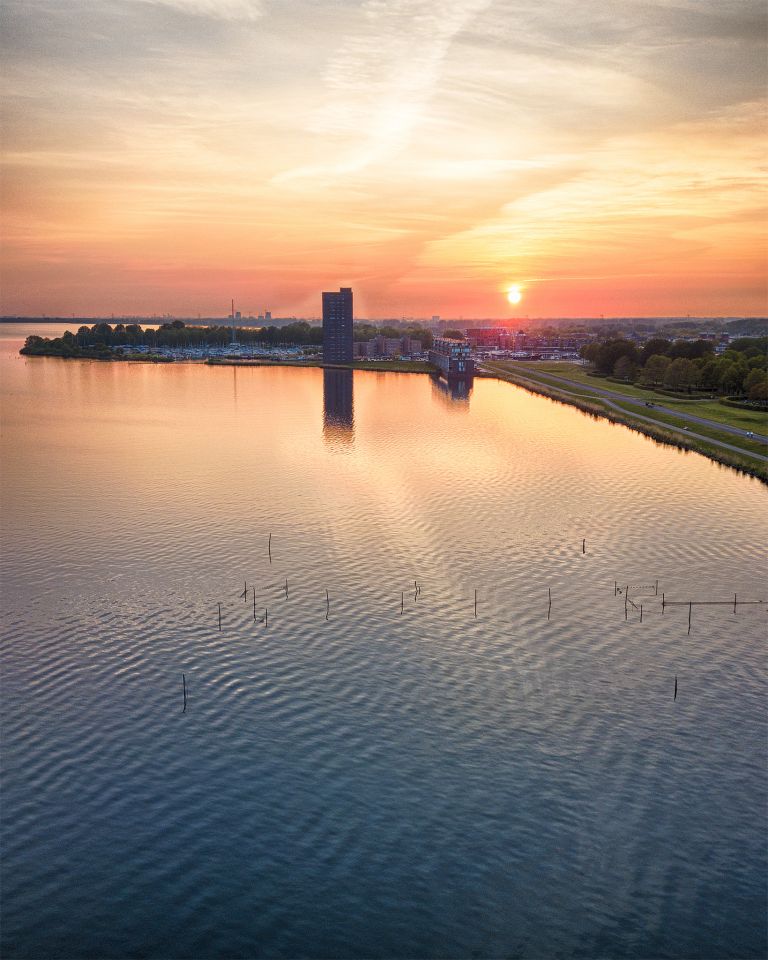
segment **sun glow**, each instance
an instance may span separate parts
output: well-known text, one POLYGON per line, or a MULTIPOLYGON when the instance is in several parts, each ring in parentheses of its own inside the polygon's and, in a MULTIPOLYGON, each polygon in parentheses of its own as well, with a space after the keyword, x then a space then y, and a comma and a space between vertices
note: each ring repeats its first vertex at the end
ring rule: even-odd
POLYGON ((522 290, 519 284, 513 284, 508 287, 507 292, 507 298, 510 304, 516 305, 522 300, 522 290))

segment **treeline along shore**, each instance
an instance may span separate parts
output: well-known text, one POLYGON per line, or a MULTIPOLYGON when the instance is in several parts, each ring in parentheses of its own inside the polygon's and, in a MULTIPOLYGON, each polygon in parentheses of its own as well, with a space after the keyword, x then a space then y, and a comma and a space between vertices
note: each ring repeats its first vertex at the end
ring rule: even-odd
POLYGON ((698 394, 729 396, 760 404, 768 403, 768 337, 741 337, 730 342, 725 351, 717 355, 711 340, 672 340, 656 337, 649 339, 641 347, 623 338, 590 343, 581 348, 580 355, 591 364, 594 373, 621 383, 633 384, 689 395, 698 394))
MULTIPOLYGON (((61 337, 49 338, 34 335, 27 338, 21 353, 32 356, 56 356, 66 358, 83 358, 104 360, 147 359, 146 350, 160 349, 223 348, 232 342, 232 326, 222 325, 203 327, 188 325, 178 320, 153 328, 134 323, 112 325, 103 321, 90 326, 80 326, 76 332, 66 331, 61 337)), ((319 347, 322 343, 322 329, 301 321, 281 328, 275 327, 254 328, 240 327, 236 329, 238 343, 268 348, 282 345, 319 347)), ((162 357, 170 361, 174 357, 162 357)))
MULTIPOLYGON (((232 343, 233 331, 231 325, 195 326, 176 320, 155 328, 142 326, 136 323, 125 324, 100 322, 91 326, 81 325, 76 332, 66 331, 61 337, 51 338, 34 335, 27 338, 21 353, 32 356, 50 356, 106 360, 147 359, 146 350, 166 349, 225 348, 232 343)), ((323 328, 302 320, 281 326, 235 327, 236 344, 267 350, 282 347, 305 348, 307 352, 316 353, 322 348, 323 328)), ((432 332, 419 324, 398 328, 362 323, 354 325, 354 340, 363 341, 376 336, 399 338, 405 336, 420 340, 425 350, 432 345, 432 332)))

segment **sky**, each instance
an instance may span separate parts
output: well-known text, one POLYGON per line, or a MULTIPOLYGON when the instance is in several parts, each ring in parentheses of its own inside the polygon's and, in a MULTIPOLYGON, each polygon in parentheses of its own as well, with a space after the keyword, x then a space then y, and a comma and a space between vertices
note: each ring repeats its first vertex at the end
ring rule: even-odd
POLYGON ((2 314, 225 316, 232 297, 243 314, 318 316, 321 290, 352 286, 356 315, 366 317, 740 316, 766 314, 765 95, 766 6, 759 0, 294 0, 3 0, 0 27, 2 68, 2 314))

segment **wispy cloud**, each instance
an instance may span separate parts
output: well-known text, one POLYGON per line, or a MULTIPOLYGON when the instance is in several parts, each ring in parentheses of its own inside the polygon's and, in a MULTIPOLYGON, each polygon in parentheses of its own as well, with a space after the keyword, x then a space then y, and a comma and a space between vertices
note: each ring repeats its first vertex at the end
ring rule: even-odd
POLYGON ((439 5, 430 0, 367 0, 362 9, 362 21, 358 29, 344 39, 330 60, 325 77, 327 99, 309 124, 309 132, 338 143, 350 139, 354 146, 332 162, 305 166, 282 173, 280 180, 345 174, 361 169, 404 145, 420 120, 437 83, 442 65, 456 36, 464 30, 477 14, 490 5, 491 0, 443 0, 439 5))
POLYGON ((133 0, 141 4, 165 6, 191 15, 228 20, 255 20, 263 15, 263 9, 260 0, 133 0))

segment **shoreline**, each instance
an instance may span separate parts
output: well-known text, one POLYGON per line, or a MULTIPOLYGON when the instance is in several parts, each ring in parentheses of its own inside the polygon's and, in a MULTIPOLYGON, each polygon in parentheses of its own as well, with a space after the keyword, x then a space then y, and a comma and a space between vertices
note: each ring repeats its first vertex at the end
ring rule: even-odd
POLYGON ((359 360, 348 363, 327 363, 322 361, 253 359, 207 358, 203 363, 209 366, 251 367, 277 367, 286 366, 304 368, 313 368, 343 370, 363 370, 377 372, 399 372, 419 374, 433 374, 438 372, 434 366, 426 361, 404 360, 379 360, 375 361, 359 360))
POLYGON ((386 359, 373 361, 365 360, 356 360, 349 363, 327 363, 320 360, 254 358, 218 357, 175 357, 162 354, 92 355, 69 355, 56 352, 27 352, 22 348, 18 354, 28 358, 41 358, 106 363, 144 363, 194 365, 202 365, 214 367, 281 367, 350 370, 364 370, 376 372, 398 372, 420 374, 434 374, 439 372, 429 361, 386 359))

